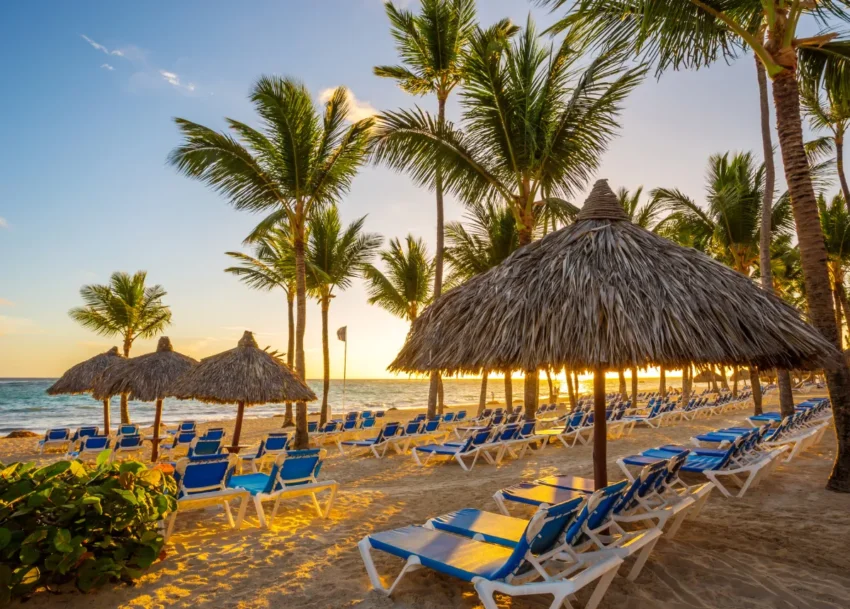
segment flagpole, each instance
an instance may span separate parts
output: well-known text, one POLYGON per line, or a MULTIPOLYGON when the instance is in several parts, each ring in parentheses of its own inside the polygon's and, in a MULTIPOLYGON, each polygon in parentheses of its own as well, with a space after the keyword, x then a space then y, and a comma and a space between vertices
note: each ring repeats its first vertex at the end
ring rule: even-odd
POLYGON ((347 373, 347 335, 344 344, 344 368, 343 391, 342 402, 343 410, 345 407, 346 385, 347 373))

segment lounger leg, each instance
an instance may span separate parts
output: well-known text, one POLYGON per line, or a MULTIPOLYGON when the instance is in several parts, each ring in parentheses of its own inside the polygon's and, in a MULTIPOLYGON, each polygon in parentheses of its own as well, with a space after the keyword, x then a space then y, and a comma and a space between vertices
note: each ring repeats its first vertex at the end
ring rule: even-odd
POLYGON ((268 527, 268 523, 265 517, 264 511, 261 498, 258 495, 253 497, 253 503, 254 503, 260 527, 266 528, 268 527))
POLYGON ((323 518, 328 518, 331 510, 333 506, 338 488, 336 484, 330 487, 330 494, 327 502, 323 512, 320 512, 320 516, 323 518))
POLYGON ((173 532, 173 529, 176 521, 177 513, 176 509, 170 516, 168 520, 167 526, 164 538, 168 540, 173 532))
POLYGON ((248 504, 249 495, 246 495, 241 498, 236 520, 235 527, 238 530, 240 530, 243 524, 245 515, 247 510, 248 504))
POLYGON ((229 525, 233 528, 235 528, 235 524, 230 506, 229 499, 225 498, 222 502, 225 510, 226 515, 229 525))
POLYGON ((678 531, 681 525, 685 518, 693 507, 693 503, 691 506, 683 510, 673 518, 671 525, 668 531, 665 532, 665 537, 668 539, 673 539, 678 531))
POLYGON ((399 574, 388 589, 382 583, 371 556, 371 545, 367 536, 357 543, 361 556, 373 587, 376 590, 390 596, 403 577, 409 572, 419 569, 421 565, 418 557, 413 556, 409 558, 399 574))
POLYGON ((660 537, 657 537, 646 545, 639 554, 627 577, 628 581, 635 581, 639 576, 657 542, 660 537))
POLYGON ((498 508, 501 513, 507 516, 511 515, 508 510, 501 491, 497 491, 494 495, 494 500, 498 508))
POLYGON ((415 446, 412 451, 412 454, 414 459, 417 464, 417 465, 421 466, 425 465, 421 461, 415 446))

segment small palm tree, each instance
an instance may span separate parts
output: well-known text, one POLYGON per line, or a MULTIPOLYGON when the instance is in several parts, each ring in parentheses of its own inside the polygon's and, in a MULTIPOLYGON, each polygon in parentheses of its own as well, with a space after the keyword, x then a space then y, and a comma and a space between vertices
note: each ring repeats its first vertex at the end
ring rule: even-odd
POLYGON ((832 290, 836 315, 836 322, 839 329, 839 340, 842 340, 842 310, 846 319, 850 322, 850 315, 848 315, 848 304, 844 285, 848 262, 850 262, 850 213, 842 196, 838 194, 828 201, 822 193, 817 200, 820 213, 821 225, 824 234, 828 257, 828 266, 832 283, 832 290))
POLYGON ((310 216, 309 233, 306 253, 307 287, 320 303, 322 320, 323 370, 323 392, 321 410, 321 424, 326 423, 328 416, 328 398, 330 370, 328 313, 331 299, 335 297, 334 289, 343 290, 351 286, 352 279, 360 275, 364 266, 380 245, 382 240, 379 235, 362 232, 365 216, 353 222, 343 230, 336 205, 330 205, 316 211, 310 216))
POLYGON ((659 217, 661 210, 659 202, 654 198, 650 198, 650 200, 642 205, 640 201, 643 193, 643 186, 638 186, 632 193, 626 187, 621 187, 616 194, 619 201, 633 223, 646 229, 652 231, 657 231, 661 221, 659 217))
POLYGON ((396 237, 389 241, 389 248, 380 252, 379 256, 387 271, 382 271, 370 264, 364 265, 363 274, 366 280, 369 297, 368 304, 376 304, 393 315, 412 323, 417 317, 422 308, 430 304, 432 297, 431 286, 435 270, 433 259, 429 256, 424 241, 409 235, 405 239, 406 249, 396 237))
MULTIPOLYGON (((272 291, 276 289, 282 289, 286 297, 287 303, 288 331, 287 336, 288 343, 286 356, 288 366, 292 369, 294 364, 295 320, 294 304, 296 294, 294 253, 291 232, 286 224, 281 224, 275 227, 264 230, 262 234, 254 239, 254 255, 237 252, 225 252, 239 264, 229 267, 224 270, 236 276, 248 286, 261 291, 272 291)), ((291 401, 287 402, 283 427, 294 425, 291 401)))
MULTIPOLYGON (((374 121, 370 117, 351 124, 346 121, 350 110, 349 95, 344 87, 336 88, 321 114, 315 108, 311 95, 304 85, 293 79, 277 77, 261 77, 254 86, 250 98, 260 119, 259 130, 234 119, 226 120, 231 133, 221 133, 182 118, 175 119, 185 141, 170 153, 169 162, 186 176, 199 180, 225 196, 237 209, 268 214, 261 226, 266 227, 285 221, 292 231, 296 278, 296 308, 295 371, 302 379, 306 378, 304 339, 306 327, 306 278, 305 255, 307 221, 314 208, 333 203, 349 190, 352 181, 368 152, 369 133, 374 121)), ((297 402, 295 447, 304 449, 308 446, 306 402, 297 402)))
MULTIPOLYGON (((539 40, 530 18, 524 32, 512 38, 513 30, 500 23, 486 30, 477 29, 471 37, 461 88, 463 117, 461 129, 422 110, 386 112, 379 116, 374 145, 374 160, 397 170, 409 172, 417 183, 433 187, 440 178, 444 187, 467 205, 494 199, 505 201, 515 218, 520 245, 530 244, 543 200, 558 196, 569 199, 598 167, 602 153, 618 129, 617 119, 622 101, 643 78, 644 68, 625 69, 622 48, 603 51, 583 70, 578 67, 584 58, 575 48, 576 41, 568 36, 554 51, 539 40)), ((532 418, 537 406, 533 400, 526 404, 526 416, 532 418)), ((536 371, 527 371, 526 381, 537 382, 536 371)))
MULTIPOLYGON (((151 338, 162 332, 171 322, 171 309, 161 301, 167 294, 161 285, 146 286, 146 271, 139 271, 132 275, 124 272, 116 272, 111 275, 109 285, 86 285, 81 288, 80 294, 84 302, 84 306, 71 309, 68 314, 84 327, 90 329, 103 336, 121 336, 123 340, 123 355, 128 358, 134 341, 138 338, 146 339, 151 338)), ((130 418, 127 394, 121 394, 121 424, 130 424, 130 418)))
POLYGON ((817 131, 830 131, 831 135, 824 136, 807 143, 807 149, 832 157, 838 176, 845 204, 850 205, 850 192, 844 167, 843 155, 844 149, 844 139, 850 124, 850 99, 843 97, 840 92, 825 91, 822 95, 818 89, 808 87, 803 89, 801 100, 804 112, 807 117, 811 128, 817 131))

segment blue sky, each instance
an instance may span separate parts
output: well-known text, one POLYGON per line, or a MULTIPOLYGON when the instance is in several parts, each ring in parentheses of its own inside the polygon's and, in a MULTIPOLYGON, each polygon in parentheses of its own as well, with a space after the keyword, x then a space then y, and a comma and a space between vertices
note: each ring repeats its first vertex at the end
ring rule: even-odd
MULTIPOLYGON (((171 119, 176 115, 220 129, 224 116, 253 121, 246 95, 257 76, 270 73, 299 77, 318 98, 325 88, 348 85, 364 111, 432 103, 409 97, 390 82, 372 76, 372 65, 397 62, 380 0, 253 1, 207 1, 111 3, 84 1, 7 3, 0 25, 0 67, 6 83, 0 102, 3 143, 0 152, 0 376, 51 376, 117 342, 77 327, 68 316, 82 284, 105 282, 112 271, 146 269, 150 281, 164 285, 175 323, 168 332, 177 349, 201 357, 233 346, 244 328, 256 330, 259 343, 285 348, 285 302, 282 294, 255 293, 221 271, 229 263, 223 252, 237 248, 258 218, 232 210, 223 199, 200 184, 180 176, 164 162, 169 151, 181 141, 171 119)), ((612 145, 599 173, 615 186, 677 187, 701 200, 706 159, 715 151, 760 149, 755 71, 751 56, 732 66, 721 65, 699 72, 672 73, 646 82, 628 99, 620 136, 612 145)), ((390 237, 414 233, 434 243, 433 195, 412 185, 406 176, 370 166, 362 171, 340 208, 345 221, 367 214, 366 229, 390 237)), ((404 339, 406 324, 369 305, 360 282, 334 300, 330 313, 332 328, 349 325, 349 377, 379 378, 404 339)), ((526 0, 478 0, 480 21, 486 25, 506 15, 523 24, 530 11, 542 27, 552 18, 526 0)), ((311 305, 308 312, 308 377, 320 376, 321 350, 318 307, 311 305)), ((333 376, 342 376, 342 343, 332 345, 333 376)), ((449 199, 446 219, 462 219, 463 209, 449 199)), ((151 341, 136 343, 134 355, 153 349, 151 341)), ((458 118, 456 105, 450 105, 450 116, 458 118)))

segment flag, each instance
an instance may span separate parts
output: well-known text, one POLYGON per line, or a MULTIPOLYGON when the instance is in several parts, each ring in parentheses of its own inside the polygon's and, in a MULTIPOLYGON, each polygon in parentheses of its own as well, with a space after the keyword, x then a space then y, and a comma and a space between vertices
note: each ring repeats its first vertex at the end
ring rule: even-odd
POLYGON ((347 342, 347 326, 342 326, 344 327, 340 327, 337 331, 337 336, 339 340, 343 342, 347 342))

